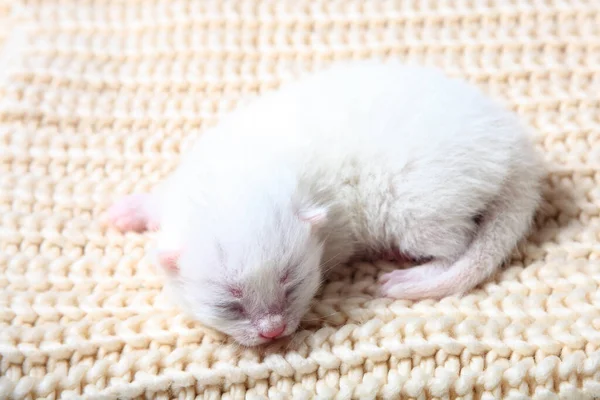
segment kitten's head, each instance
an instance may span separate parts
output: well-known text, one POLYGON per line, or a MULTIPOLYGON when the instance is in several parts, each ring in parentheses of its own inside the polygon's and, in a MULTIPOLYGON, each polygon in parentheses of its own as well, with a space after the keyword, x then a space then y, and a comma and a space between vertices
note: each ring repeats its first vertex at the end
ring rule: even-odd
POLYGON ((182 300, 192 314, 202 323, 229 335, 242 345, 253 346, 269 342, 274 339, 292 334, 297 328, 319 287, 321 280, 320 264, 323 251, 323 243, 318 232, 326 220, 327 210, 322 207, 313 207, 298 211, 276 212, 268 218, 240 221, 231 229, 222 229, 231 221, 223 221, 219 224, 198 224, 184 246, 180 250, 158 252, 159 263, 168 271, 182 300))

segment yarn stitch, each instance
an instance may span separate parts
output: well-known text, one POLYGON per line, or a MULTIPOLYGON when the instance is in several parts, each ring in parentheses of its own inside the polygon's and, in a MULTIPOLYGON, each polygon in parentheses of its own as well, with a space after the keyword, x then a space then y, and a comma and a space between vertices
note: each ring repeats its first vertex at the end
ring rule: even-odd
POLYGON ((600 8, 594 0, 419 1, 133 0, 0 0, 0 399, 78 398, 333 399, 591 399, 600 397, 600 8), (162 278, 143 256, 149 237, 131 233, 123 235, 98 222, 107 206, 121 195, 150 189, 176 166, 182 149, 237 104, 293 78, 300 71, 317 70, 339 59, 392 58, 438 66, 451 75, 466 78, 517 112, 531 126, 549 172, 544 188, 546 202, 536 217, 536 231, 520 245, 503 273, 465 297, 413 303, 376 297, 376 276, 395 267, 384 262, 358 264, 337 269, 293 338, 262 350, 244 349, 186 316, 163 290, 162 278))

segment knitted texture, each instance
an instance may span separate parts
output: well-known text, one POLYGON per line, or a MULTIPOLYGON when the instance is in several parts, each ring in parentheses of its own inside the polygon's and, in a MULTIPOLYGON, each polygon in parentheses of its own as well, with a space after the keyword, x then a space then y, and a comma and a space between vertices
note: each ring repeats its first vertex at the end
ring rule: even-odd
POLYGON ((597 0, 489 0, 365 1, 60 0, 0 2, 0 355, 0 398, 107 398, 340 399, 456 399, 588 399, 600 397, 600 12, 597 0), (293 78, 300 71, 319 69, 339 59, 389 57, 442 67, 449 75, 464 77, 518 113, 531 126, 549 172, 544 187, 546 200, 536 219, 536 230, 516 250, 509 266, 493 280, 464 297, 414 303, 380 298, 375 293, 377 277, 395 267, 387 263, 361 263, 337 269, 293 338, 262 349, 245 349, 187 317, 163 290, 162 276, 143 257, 149 236, 106 229, 98 221, 109 204, 123 195, 151 189, 173 169, 190 142, 239 102, 293 78))

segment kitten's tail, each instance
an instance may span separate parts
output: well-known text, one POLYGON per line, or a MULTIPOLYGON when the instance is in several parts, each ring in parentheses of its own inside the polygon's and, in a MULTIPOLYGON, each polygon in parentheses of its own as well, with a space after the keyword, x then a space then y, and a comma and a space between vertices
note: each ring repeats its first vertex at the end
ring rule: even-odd
POLYGON ((440 298, 451 295, 461 295, 471 290, 495 274, 505 260, 509 257, 519 241, 526 235, 532 224, 534 215, 541 200, 541 179, 540 169, 536 168, 536 164, 530 163, 531 168, 525 168, 509 177, 506 181, 495 201, 487 209, 480 222, 475 236, 464 254, 445 271, 437 275, 402 284, 393 295, 395 297, 416 300, 426 298, 440 298))

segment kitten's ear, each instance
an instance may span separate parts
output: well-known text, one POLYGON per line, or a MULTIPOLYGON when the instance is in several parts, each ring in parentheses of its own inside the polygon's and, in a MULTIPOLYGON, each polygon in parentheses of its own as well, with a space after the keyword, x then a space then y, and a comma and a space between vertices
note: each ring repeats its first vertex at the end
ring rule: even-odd
POLYGON ((181 250, 159 250, 157 256, 158 262, 165 271, 171 274, 175 274, 179 272, 179 259, 181 254, 181 250))
POLYGON ((298 211, 298 216, 301 220, 310 224, 314 228, 318 228, 324 225, 327 221, 328 215, 328 211, 327 207, 323 206, 311 206, 303 208, 298 211))

